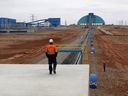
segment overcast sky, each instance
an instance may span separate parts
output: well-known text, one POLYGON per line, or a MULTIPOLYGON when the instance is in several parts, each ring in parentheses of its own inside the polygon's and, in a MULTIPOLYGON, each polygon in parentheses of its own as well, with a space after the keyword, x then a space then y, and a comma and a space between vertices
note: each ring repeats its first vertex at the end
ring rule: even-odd
POLYGON ((62 24, 64 24, 65 20, 66 20, 68 24, 77 23, 77 22, 80 18, 81 17, 88 14, 90 12, 94 12, 94 14, 95 14, 102 17, 106 22, 107 23, 119 23, 120 20, 123 20, 128 22, 128 0, 0 0, 0 17, 6 17, 15 18, 19 21, 30 21, 31 19, 31 15, 34 14, 35 18, 35 20, 40 19, 44 19, 52 17, 60 17, 62 20, 62 24))

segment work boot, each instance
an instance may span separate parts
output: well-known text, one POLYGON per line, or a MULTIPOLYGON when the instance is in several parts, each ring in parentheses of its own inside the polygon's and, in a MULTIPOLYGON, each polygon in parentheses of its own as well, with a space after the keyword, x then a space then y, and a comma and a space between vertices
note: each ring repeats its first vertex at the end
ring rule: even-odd
POLYGON ((54 74, 56 74, 56 71, 54 69, 54 74))
POLYGON ((52 74, 52 71, 50 71, 49 74, 52 74))

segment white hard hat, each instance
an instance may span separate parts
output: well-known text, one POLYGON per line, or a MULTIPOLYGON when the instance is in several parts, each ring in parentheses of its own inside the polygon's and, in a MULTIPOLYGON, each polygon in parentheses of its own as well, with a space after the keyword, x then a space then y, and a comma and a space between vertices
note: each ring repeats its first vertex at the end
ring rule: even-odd
POLYGON ((53 43, 54 42, 53 39, 49 39, 49 43, 53 43))

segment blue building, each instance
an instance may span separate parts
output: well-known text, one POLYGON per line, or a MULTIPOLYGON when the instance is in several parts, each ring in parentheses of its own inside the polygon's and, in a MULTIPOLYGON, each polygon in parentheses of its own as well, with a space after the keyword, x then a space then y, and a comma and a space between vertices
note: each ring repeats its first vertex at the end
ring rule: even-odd
POLYGON ((59 18, 48 18, 48 21, 51 25, 51 27, 56 27, 61 25, 61 19, 59 18))
POLYGON ((0 18, 0 32, 27 32, 28 27, 31 26, 31 25, 24 22, 16 22, 16 19, 8 18, 0 18))
POLYGON ((0 18, 0 25, 12 24, 16 24, 16 19, 6 18, 0 18))
POLYGON ((105 23, 105 22, 102 18, 102 17, 95 15, 93 14, 95 13, 89 13, 88 15, 84 16, 81 18, 80 19, 78 22, 78 25, 89 25, 90 22, 88 21, 91 20, 92 25, 104 25, 105 23))

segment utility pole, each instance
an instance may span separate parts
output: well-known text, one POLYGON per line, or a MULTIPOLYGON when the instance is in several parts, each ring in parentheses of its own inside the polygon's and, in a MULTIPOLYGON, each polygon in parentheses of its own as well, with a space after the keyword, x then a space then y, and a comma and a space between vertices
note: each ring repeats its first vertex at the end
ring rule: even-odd
POLYGON ((34 19, 35 17, 33 13, 31 16, 31 31, 34 32, 35 32, 34 23, 34 19))
POLYGON ((65 26, 67 26, 67 21, 65 19, 65 26))
POLYGON ((35 17, 33 13, 31 16, 31 22, 33 22, 35 17))

